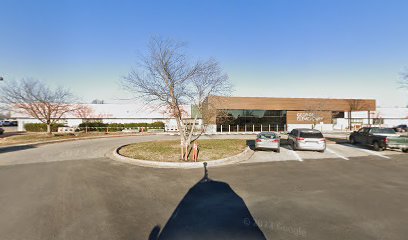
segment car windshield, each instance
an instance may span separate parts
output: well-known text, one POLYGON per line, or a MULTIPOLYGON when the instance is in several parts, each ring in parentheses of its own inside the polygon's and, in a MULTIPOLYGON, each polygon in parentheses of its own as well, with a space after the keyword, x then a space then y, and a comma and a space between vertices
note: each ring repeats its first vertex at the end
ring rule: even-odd
POLYGON ((396 134, 396 132, 391 128, 373 128, 372 131, 373 134, 396 134))
POLYGON ((269 133, 265 134, 260 134, 259 138, 264 139, 272 139, 276 138, 276 135, 272 133, 269 133))
POLYGON ((315 131, 304 131, 300 132, 300 133, 299 137, 306 138, 323 138, 323 136, 321 132, 315 131))

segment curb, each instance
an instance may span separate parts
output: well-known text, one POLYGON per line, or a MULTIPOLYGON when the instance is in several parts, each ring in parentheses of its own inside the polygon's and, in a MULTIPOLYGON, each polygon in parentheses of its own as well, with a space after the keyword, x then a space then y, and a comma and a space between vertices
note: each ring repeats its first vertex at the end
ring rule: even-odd
MULTIPOLYGON (((123 146, 116 148, 112 151, 108 152, 105 156, 113 160, 139 166, 155 168, 170 168, 174 169, 175 168, 184 169, 203 168, 203 162, 180 162, 182 163, 174 162, 162 162, 145 160, 129 158, 121 155, 117 152, 123 147, 127 145, 123 145, 123 146)), ((248 159, 252 156, 253 152, 248 146, 244 151, 236 155, 218 160, 214 160, 206 161, 208 167, 214 167, 235 164, 248 159)))

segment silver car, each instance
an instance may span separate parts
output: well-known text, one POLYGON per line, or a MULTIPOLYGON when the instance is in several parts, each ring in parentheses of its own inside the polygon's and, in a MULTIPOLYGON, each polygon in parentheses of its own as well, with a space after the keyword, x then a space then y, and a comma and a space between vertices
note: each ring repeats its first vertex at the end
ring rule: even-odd
POLYGON ((255 141, 255 149, 269 149, 273 150, 278 153, 280 152, 280 138, 276 133, 272 132, 262 132, 258 134, 257 137, 255 141))
POLYGON ((326 141, 323 135, 320 131, 314 129, 298 128, 299 129, 294 129, 289 133, 288 138, 288 142, 291 146, 293 150, 312 150, 322 152, 324 152, 326 148, 326 141))

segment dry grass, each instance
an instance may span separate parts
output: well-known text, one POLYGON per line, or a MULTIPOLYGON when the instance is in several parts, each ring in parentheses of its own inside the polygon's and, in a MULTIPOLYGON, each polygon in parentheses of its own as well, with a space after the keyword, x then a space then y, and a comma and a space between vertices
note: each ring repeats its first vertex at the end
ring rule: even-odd
POLYGON ((44 142, 56 140, 69 139, 83 138, 90 137, 101 137, 109 135, 123 135, 127 133, 111 133, 107 134, 102 132, 93 132, 91 133, 79 133, 77 136, 73 135, 59 135, 55 136, 53 135, 49 135, 45 133, 26 133, 19 135, 9 136, 2 138, 0 138, 0 147, 2 146, 6 146, 20 144, 27 144, 31 143, 44 142))
MULTIPOLYGON (((180 162, 179 158, 180 156, 180 142, 176 140, 171 141, 162 141, 146 142, 127 145, 119 150, 119 153, 124 156, 137 159, 158 161, 175 162, 180 162)), ((246 140, 238 139, 213 139, 211 140, 199 140, 199 161, 206 161, 220 159, 241 153, 246 147, 246 140)), ((190 158, 193 156, 190 153, 190 158)))
POLYGON ((45 141, 63 139, 72 138, 75 136, 50 136, 46 134, 40 133, 33 133, 31 134, 18 135, 2 138, 0 140, 0 146, 4 146, 16 144, 30 143, 33 142, 41 142, 45 141))

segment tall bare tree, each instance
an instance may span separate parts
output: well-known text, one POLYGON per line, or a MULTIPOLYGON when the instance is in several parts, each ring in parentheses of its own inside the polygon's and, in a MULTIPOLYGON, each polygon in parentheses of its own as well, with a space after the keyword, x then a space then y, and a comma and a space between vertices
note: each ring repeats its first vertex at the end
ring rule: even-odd
POLYGON ((314 129, 318 123, 323 122, 330 119, 331 115, 331 114, 328 110, 327 112, 328 107, 326 102, 324 101, 320 101, 309 104, 306 108, 306 112, 303 117, 306 120, 312 122, 312 128, 314 129))
POLYGON ((408 90, 408 68, 400 74, 400 79, 399 81, 400 87, 404 88, 408 90))
MULTIPOLYGON (((404 71, 400 73, 400 80, 399 78, 398 83, 400 87, 401 88, 402 88, 406 90, 408 90, 408 68, 407 69, 406 67, 404 71)), ((408 107, 408 105, 405 106, 408 107)))
POLYGON ((133 93, 140 99, 146 102, 157 106, 166 108, 170 115, 175 118, 180 136, 180 158, 187 160, 189 149, 192 143, 192 138, 197 119, 207 115, 206 99, 211 95, 229 95, 232 89, 227 76, 222 70, 218 62, 213 59, 205 61, 191 61, 184 52, 185 44, 168 39, 158 38, 151 38, 148 47, 148 53, 140 58, 136 69, 132 70, 122 81, 124 88, 133 93), (184 120, 186 116, 183 106, 187 104, 195 106, 196 114, 192 116, 193 120, 188 125, 184 120))
POLYGON ((94 99, 94 101, 93 99, 91 103, 94 104, 103 104, 106 102, 104 100, 96 99, 94 99))
POLYGON ((84 105, 76 111, 75 112, 74 114, 75 116, 84 120, 94 118, 96 118, 95 111, 91 107, 84 105))
POLYGON ((55 89, 50 88, 40 81, 31 79, 21 79, 23 80, 10 82, 2 86, 0 90, 0 96, 1 102, 6 104, 7 108, 14 112, 19 112, 27 114, 32 117, 37 119, 47 125, 47 133, 51 135, 51 125, 56 123, 66 114, 76 111, 82 107, 74 103, 76 99, 70 91, 60 87, 55 89))
POLYGON ((91 107, 89 105, 81 104, 82 105, 77 105, 77 106, 73 114, 77 117, 82 119, 82 121, 100 121, 104 118, 108 118, 113 117, 109 114, 106 114, 98 113, 91 107))
POLYGON ((361 111, 367 107, 367 106, 364 101, 365 100, 357 99, 347 99, 348 111, 348 116, 349 114, 348 120, 349 124, 349 130, 352 130, 352 112, 355 111, 361 111))

